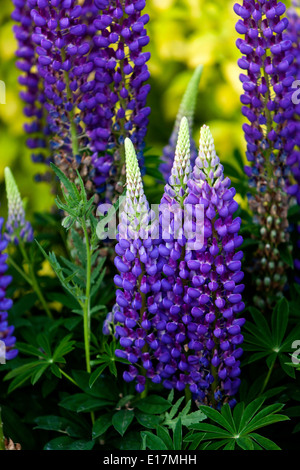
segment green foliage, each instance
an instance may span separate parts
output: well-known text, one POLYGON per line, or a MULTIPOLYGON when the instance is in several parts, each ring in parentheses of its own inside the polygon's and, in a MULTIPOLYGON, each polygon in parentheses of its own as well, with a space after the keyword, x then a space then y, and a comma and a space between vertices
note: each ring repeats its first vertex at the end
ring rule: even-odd
POLYGON ((200 406, 200 410, 215 424, 205 423, 193 424, 189 427, 190 431, 183 440, 188 444, 188 449, 193 450, 197 449, 214 450, 222 449, 227 450, 233 450, 237 449, 248 450, 281 450, 273 441, 254 432, 263 427, 290 419, 286 415, 278 414, 283 408, 284 404, 275 404, 263 407, 264 398, 258 398, 245 407, 243 403, 238 403, 232 412, 229 405, 225 403, 220 412, 207 406, 200 406))
POLYGON ((244 349, 252 354, 247 357, 246 362, 249 364, 259 360, 265 358, 270 369, 278 358, 282 368, 287 375, 295 377, 294 369, 287 365, 288 359, 287 353, 291 352, 291 346, 294 341, 300 337, 300 327, 299 325, 287 334, 289 315, 289 304, 285 298, 281 298, 276 305, 272 313, 271 320, 271 324, 269 324, 264 315, 254 307, 248 307, 254 322, 255 323, 247 322, 244 329, 246 329, 244 349))
POLYGON ((36 339, 36 346, 34 345, 23 343, 18 343, 18 349, 23 353, 27 355, 36 357, 37 359, 29 361, 27 360, 25 364, 14 369, 7 374, 4 380, 8 380, 13 379, 8 388, 8 394, 21 386, 30 379, 31 384, 35 385, 40 378, 49 370, 57 377, 61 379, 61 370, 59 365, 66 363, 65 356, 73 350, 76 342, 71 340, 72 335, 65 336, 55 348, 50 343, 49 336, 43 334, 39 334, 36 339))

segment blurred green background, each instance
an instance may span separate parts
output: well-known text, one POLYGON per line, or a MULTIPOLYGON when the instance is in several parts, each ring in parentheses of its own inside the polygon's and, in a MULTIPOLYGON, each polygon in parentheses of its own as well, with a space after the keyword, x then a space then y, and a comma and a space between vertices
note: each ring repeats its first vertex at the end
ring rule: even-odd
MULTIPOLYGON (((238 36, 235 30, 236 16, 233 11, 234 0, 147 0, 146 12, 150 14, 151 20, 147 26, 151 40, 148 49, 153 54, 149 64, 152 88, 148 102, 152 109, 146 147, 152 147, 152 154, 161 154, 162 148, 168 141, 182 96, 195 67, 200 64, 205 65, 201 81, 195 119, 194 137, 198 142, 199 128, 205 123, 210 125, 221 161, 234 164, 233 153, 236 148, 244 154, 245 146, 241 127, 243 120, 239 98, 241 91, 237 61, 239 54, 234 42, 238 36)), ((11 0, 1 0, 0 19, 0 79, 6 83, 6 104, 0 104, 0 185, 1 215, 6 213, 3 178, 4 167, 8 165, 12 168, 23 196, 28 199, 27 211, 48 211, 54 202, 47 183, 34 183, 33 177, 34 173, 43 169, 43 165, 33 164, 25 144, 26 137, 23 132, 24 118, 22 112, 22 103, 19 97, 18 72, 14 65, 16 44, 13 36, 10 15, 13 9, 11 0)), ((156 184, 153 178, 146 183, 156 184)))

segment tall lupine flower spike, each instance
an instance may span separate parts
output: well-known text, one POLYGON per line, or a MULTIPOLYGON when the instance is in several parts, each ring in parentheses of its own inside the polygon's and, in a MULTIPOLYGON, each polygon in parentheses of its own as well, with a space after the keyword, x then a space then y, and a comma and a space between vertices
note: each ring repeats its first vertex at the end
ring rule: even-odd
POLYGON ((14 242, 17 246, 21 241, 28 242, 33 242, 33 230, 30 222, 26 221, 25 216, 25 212, 23 204, 20 193, 10 168, 6 167, 4 172, 5 176, 6 191, 8 202, 8 218, 6 224, 5 238, 9 241, 14 242))
POLYGON ((120 345, 125 350, 117 349, 116 356, 129 360, 132 365, 124 374, 124 380, 128 382, 136 380, 136 389, 140 394, 145 388, 146 378, 139 369, 141 362, 144 367, 148 360, 147 345, 146 341, 151 324, 147 314, 147 295, 155 281, 160 267, 156 260, 160 256, 157 248, 158 238, 153 231, 153 226, 149 229, 149 223, 153 221, 153 215, 149 210, 148 203, 144 194, 141 174, 135 150, 132 142, 127 138, 125 142, 126 168, 126 179, 127 191, 125 205, 122 209, 117 237, 115 265, 120 274, 115 276, 114 280, 118 289, 116 293, 116 305, 114 309, 114 322, 117 323, 116 333, 120 340, 120 345))
MULTIPOLYGON (((14 30, 19 43, 17 55, 24 59, 19 65, 26 75, 20 81, 30 90, 21 96, 30 104, 26 115, 38 118, 25 128, 30 132, 43 131, 44 135, 49 136, 50 154, 45 162, 53 161, 71 178, 76 179, 75 169, 79 169, 88 192, 104 193, 110 200, 121 191, 124 181, 124 139, 129 136, 136 147, 141 167, 145 138, 150 110, 145 104, 150 85, 144 83, 150 77, 146 63, 150 57, 150 53, 142 51, 149 41, 145 27, 149 19, 148 15, 141 15, 146 0, 133 0, 124 4, 100 0, 14 0, 16 8, 13 17, 19 24, 14 30), (44 124, 39 102, 45 111, 46 119, 44 124)), ((46 147, 46 141, 31 137, 28 141, 30 147, 46 147)), ((33 159, 41 162, 44 157, 40 154, 33 159)))
POLYGON ((6 261, 8 256, 5 251, 9 242, 2 236, 2 231, 4 223, 4 219, 0 217, 0 341, 4 342, 5 348, 5 358, 2 357, 3 350, 0 343, 0 361, 4 359, 9 360, 17 357, 18 351, 15 347, 16 338, 13 335, 14 327, 8 325, 8 312, 11 308, 13 304, 11 299, 6 298, 6 290, 8 286, 12 281, 12 277, 6 274, 8 267, 6 261))
POLYGON ((208 127, 204 125, 201 130, 199 154, 193 172, 193 178, 188 181, 189 193, 185 204, 202 204, 204 208, 204 243, 202 248, 191 252, 187 264, 190 274, 191 283, 193 288, 187 293, 190 297, 191 313, 185 321, 190 324, 190 331, 196 332, 197 336, 193 338, 201 347, 191 362, 197 366, 197 361, 201 363, 202 373, 200 381, 191 387, 192 392, 197 393, 201 402, 208 402, 217 407, 229 400, 230 405, 234 403, 230 398, 236 394, 240 384, 240 363, 239 359, 243 352, 241 346, 243 339, 241 328, 246 319, 236 318, 244 308, 241 294, 244 289, 244 285, 240 283, 245 275, 241 270, 242 251, 237 251, 244 239, 238 234, 241 222, 239 217, 234 219, 233 215, 239 206, 233 198, 236 192, 228 178, 224 178, 222 165, 216 154, 212 135, 208 127))
MULTIPOLYGON (((299 120, 300 110, 299 98, 299 86, 297 81, 300 81, 300 19, 299 14, 300 4, 297 0, 293 2, 293 7, 288 10, 287 15, 289 23, 285 37, 286 40, 291 40, 293 45, 294 60, 291 73, 295 79, 296 88, 295 89, 293 99, 295 99, 295 113, 292 121, 295 127, 295 139, 296 147, 287 160, 287 163, 291 166, 297 186, 297 190, 294 188, 295 197, 297 198, 298 205, 300 205, 300 122, 299 120), (298 7, 298 10, 295 8, 298 7)), ((299 251, 300 245, 299 239, 297 245, 298 251, 297 256, 299 257, 294 262, 297 273, 296 280, 300 283, 299 273, 300 269, 299 251)), ((300 232, 300 226, 298 226, 298 235, 300 232)))
MULTIPOLYGON (((244 93, 241 97, 242 111, 249 122, 243 125, 247 147, 246 153, 250 166, 244 167, 249 179, 250 193, 249 204, 254 214, 254 219, 260 227, 260 242, 256 257, 256 271, 261 273, 256 282, 258 289, 264 292, 264 297, 269 305, 281 294, 287 279, 285 273, 287 267, 280 257, 280 244, 289 242, 287 213, 289 205, 297 190, 290 166, 295 156, 295 126, 293 119, 295 109, 292 100, 294 79, 292 66, 294 58, 291 39, 286 38, 286 32, 289 22, 286 17, 282 17, 286 9, 284 4, 275 0, 265 1, 244 0, 242 6, 236 3, 233 10, 242 18, 236 23, 236 31, 245 37, 237 40, 237 46, 244 56, 237 62, 244 72, 239 76, 243 84, 244 93)), ((262 307, 265 303, 261 297, 255 299, 262 307)))
MULTIPOLYGON (((14 34, 18 44, 18 48, 16 52, 17 59, 16 66, 22 73, 19 77, 19 84, 24 88, 20 93, 20 97, 25 102, 24 115, 31 121, 24 125, 24 130, 29 136, 27 140, 27 146, 34 151, 31 156, 33 161, 39 163, 44 162, 49 164, 49 152, 46 148, 48 144, 48 140, 50 131, 46 123, 44 106, 46 98, 41 87, 41 78, 36 68, 38 63, 35 51, 35 45, 32 39, 35 26, 31 18, 29 2, 26 0, 12 0, 15 8, 12 14, 12 19, 18 23, 13 28, 14 34)), ((37 175, 38 180, 43 179, 43 175, 37 175)))
POLYGON ((124 142, 126 137, 130 137, 136 149, 140 167, 143 165, 143 158, 144 140, 146 135, 150 108, 145 105, 151 85, 145 83, 150 77, 147 65, 150 56, 150 52, 143 52, 144 47, 150 42, 145 26, 149 20, 149 14, 142 14, 145 4, 145 0, 133 0, 124 2, 103 0, 95 0, 95 6, 99 9, 98 14, 94 20, 93 49, 90 55, 90 59, 94 65, 95 77, 93 81, 87 89, 79 108, 85 113, 84 122, 89 136, 91 140, 90 147, 93 152, 93 164, 96 169, 95 181, 99 192, 106 192, 106 196, 111 199, 122 191, 124 170, 124 142))
POLYGON ((173 165, 176 145, 178 137, 179 129, 182 118, 185 117, 188 119, 191 141, 190 139, 191 151, 191 161, 192 167, 197 156, 197 152, 196 145, 192 137, 194 116, 199 84, 203 68, 202 66, 198 66, 195 70, 189 83, 181 102, 172 133, 168 145, 164 147, 162 158, 163 162, 160 166, 160 170, 166 182, 167 182, 173 165))

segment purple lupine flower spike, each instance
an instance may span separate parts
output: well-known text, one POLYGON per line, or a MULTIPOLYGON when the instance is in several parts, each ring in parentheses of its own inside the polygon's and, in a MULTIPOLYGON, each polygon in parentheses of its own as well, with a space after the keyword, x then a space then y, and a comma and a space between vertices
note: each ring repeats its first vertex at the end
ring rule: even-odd
POLYGON ((191 311, 189 322, 195 326, 191 329, 197 331, 197 338, 193 339, 202 345, 199 360, 206 372, 202 374, 202 379, 190 388, 193 392, 198 393, 198 399, 202 402, 207 401, 215 406, 219 405, 236 394, 240 383, 240 363, 239 359, 242 353, 241 344, 243 340, 240 327, 246 322, 243 318, 236 318, 244 308, 241 294, 245 288, 241 282, 244 276, 240 266, 244 254, 239 249, 243 241, 242 237, 238 234, 241 222, 240 217, 234 218, 234 214, 239 204, 233 199, 236 192, 234 188, 230 186, 230 180, 223 175, 223 168, 215 151, 213 138, 208 127, 204 125, 201 130, 199 154, 193 172, 193 178, 188 182, 189 194, 186 200, 186 204, 202 204, 204 208, 204 243, 202 249, 192 252, 190 258, 187 262, 187 266, 190 270, 191 283, 194 289, 189 295, 191 303, 196 298, 195 304, 191 311))
POLYGON ((144 193, 140 170, 134 147, 130 139, 126 138, 125 143, 127 190, 125 204, 122 210, 121 219, 118 229, 115 264, 120 274, 115 276, 114 280, 117 287, 116 298, 117 305, 114 309, 114 322, 118 323, 115 328, 116 333, 120 339, 120 346, 125 349, 116 349, 116 356, 129 360, 132 364, 124 374, 124 380, 128 382, 136 380, 136 389, 140 394, 145 388, 145 376, 140 373, 137 367, 137 363, 148 364, 148 357, 146 341, 151 324, 147 314, 147 294, 151 289, 150 285, 154 282, 157 271, 156 260, 159 254, 151 235, 155 237, 152 226, 150 234, 149 223, 153 215, 149 210, 149 206, 144 193))
POLYGON ((263 297, 256 297, 254 301, 263 308, 266 299, 268 305, 272 305, 277 296, 281 295, 287 279, 285 273, 287 267, 280 257, 279 244, 289 242, 287 213, 289 205, 298 191, 290 166, 295 155, 295 125, 293 121, 295 107, 292 101, 294 76, 292 75, 294 58, 292 41, 285 36, 289 22, 283 15, 286 9, 284 4, 275 0, 265 1, 244 0, 242 5, 235 3, 234 10, 241 18, 236 25, 237 32, 245 37, 237 39, 237 46, 243 55, 237 63, 244 72, 239 76, 243 84, 244 93, 241 97, 242 111, 249 122, 243 125, 247 147, 246 157, 251 164, 244 169, 249 178, 250 194, 249 205, 255 215, 254 220, 260 227, 261 241, 256 256, 256 267, 261 276, 256 279, 258 289, 264 293, 263 297))
POLYGON ((197 154, 196 145, 192 136, 193 125, 196 102, 199 84, 203 68, 202 66, 198 66, 194 72, 182 99, 175 123, 168 145, 164 147, 162 158, 163 162, 160 166, 160 170, 166 182, 167 182, 173 165, 180 124, 183 117, 188 119, 191 137, 190 143, 191 147, 191 164, 193 167, 197 154))
POLYGON ((123 2, 111 2, 104 0, 96 0, 95 4, 99 9, 98 15, 93 23, 95 30, 93 37, 93 48, 90 58, 94 63, 95 79, 92 88, 87 91, 79 107, 85 114, 84 120, 90 140, 90 146, 93 153, 93 164, 96 169, 95 181, 99 191, 106 191, 107 198, 112 199, 114 194, 122 192, 122 175, 124 163, 124 139, 129 136, 136 149, 139 162, 142 168, 143 160, 144 141, 146 134, 150 109, 145 103, 151 86, 145 83, 149 77, 147 63, 151 53, 142 51, 149 41, 145 26, 149 20, 149 15, 141 13, 145 6, 145 0, 134 0, 123 2))
MULTIPOLYGON (((129 136, 136 147, 141 166, 150 108, 145 105, 150 86, 145 83, 150 77, 146 62, 150 59, 150 53, 142 51, 149 41, 145 27, 150 17, 142 12, 146 0, 131 0, 124 3, 95 0, 26 0, 14 0, 16 9, 12 17, 20 24, 14 29, 19 43, 18 56, 26 58, 20 65, 27 74, 21 81, 31 89, 22 97, 30 103, 30 116, 37 115, 38 121, 26 126, 28 132, 43 131, 50 149, 46 162, 54 161, 73 181, 78 168, 89 193, 104 194, 109 200, 122 191, 124 158, 123 149, 124 139, 129 136), (40 101, 45 112, 45 122, 39 106, 40 101)), ((46 146, 46 141, 30 137, 27 144, 31 147, 46 146)), ((33 157, 39 162, 44 158, 39 154, 33 157)))
MULTIPOLYGON (((30 8, 27 0, 12 0, 15 8, 11 18, 17 23, 13 28, 14 34, 18 44, 18 48, 16 52, 17 59, 16 66, 22 73, 19 77, 19 84, 25 89, 19 93, 21 98, 25 103, 24 114, 31 122, 24 125, 24 130, 29 136, 27 140, 27 146, 34 151, 31 156, 33 161, 39 163, 43 162, 47 163, 48 156, 45 154, 47 142, 50 131, 45 121, 45 111, 43 108, 45 101, 45 97, 40 85, 40 76, 36 69, 37 63, 37 57, 35 53, 35 47, 32 38, 34 27, 30 14, 30 8)), ((43 179, 42 175, 37 175, 37 180, 43 179)))
POLYGON ((26 242, 32 242, 34 236, 32 227, 30 222, 26 221, 24 208, 20 193, 10 168, 6 167, 4 172, 5 176, 6 191, 8 202, 8 218, 6 224, 6 230, 4 235, 7 240, 16 244, 17 246, 21 241, 26 242))
MULTIPOLYGON (((291 120, 295 128, 294 133, 296 146, 293 152, 288 157, 287 162, 291 167, 296 183, 293 188, 291 188, 297 200, 298 206, 300 203, 300 123, 299 119, 300 109, 299 91, 300 77, 300 18, 298 13, 296 7, 300 8, 300 4, 297 0, 293 2, 293 8, 290 8, 287 12, 287 16, 289 20, 289 24, 285 36, 285 40, 291 40, 293 45, 294 62, 291 67, 291 73, 295 79, 293 88, 295 88, 292 99, 295 106, 295 111, 293 119, 291 120)), ((295 259, 294 262, 297 274, 295 278, 298 283, 300 283, 299 273, 300 267, 300 263, 299 259, 295 259)), ((300 242, 298 239, 297 247, 299 252, 300 242)), ((297 230, 300 234, 300 227, 298 224, 297 230)))
POLYGON ((8 312, 11 308, 13 304, 11 299, 6 298, 6 289, 12 280, 11 276, 6 274, 8 267, 6 261, 8 256, 5 251, 9 242, 2 236, 2 231, 4 223, 4 219, 0 217, 0 363, 2 359, 9 360, 15 358, 19 352, 15 347, 16 339, 13 335, 14 327, 8 325, 8 312), (5 347, 5 352, 2 347, 3 342, 5 347), (3 357, 3 353, 5 353, 5 357, 3 357))

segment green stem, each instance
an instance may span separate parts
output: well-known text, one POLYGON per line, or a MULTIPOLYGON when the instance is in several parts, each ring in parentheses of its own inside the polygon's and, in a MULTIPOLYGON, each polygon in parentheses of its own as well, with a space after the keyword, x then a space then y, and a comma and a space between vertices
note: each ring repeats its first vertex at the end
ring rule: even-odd
POLYGON ((60 368, 59 369, 62 375, 68 379, 71 383, 80 388, 76 381, 70 376, 60 368))
POLYGON ((275 358, 272 363, 264 382, 263 386, 261 390, 260 395, 264 392, 267 386, 271 376, 276 360, 276 358, 275 358))
POLYGON ((19 273, 30 286, 32 286, 32 282, 31 280, 23 270, 13 261, 12 257, 9 257, 7 261, 8 263, 9 264, 19 273))
POLYGON ((50 319, 54 319, 51 312, 43 295, 38 282, 36 278, 34 270, 34 266, 27 254, 24 245, 20 242, 19 246, 25 262, 27 263, 29 270, 29 274, 31 282, 29 282, 33 289, 37 295, 46 313, 50 319))
POLYGON ((86 368, 88 373, 91 373, 90 354, 90 301, 91 279, 91 252, 88 233, 85 219, 82 222, 82 227, 84 232, 86 247, 87 264, 86 267, 86 295, 83 312, 84 322, 84 338, 86 361, 86 368))
POLYGON ((0 408, 0 450, 5 450, 5 440, 3 430, 3 425, 1 415, 1 406, 0 408))
POLYGON ((186 404, 192 399, 192 395, 189 387, 188 384, 185 388, 185 400, 186 404))

